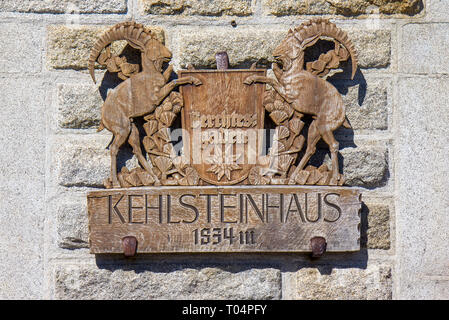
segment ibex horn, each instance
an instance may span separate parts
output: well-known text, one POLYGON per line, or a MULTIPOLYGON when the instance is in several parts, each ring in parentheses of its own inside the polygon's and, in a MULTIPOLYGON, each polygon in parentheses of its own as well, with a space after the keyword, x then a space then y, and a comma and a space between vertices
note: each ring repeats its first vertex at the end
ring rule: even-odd
POLYGON ((94 69, 95 63, 102 50, 108 45, 114 41, 121 40, 126 40, 130 42, 132 46, 137 48, 143 52, 146 42, 152 38, 152 35, 148 33, 145 29, 143 25, 130 21, 132 22, 126 22, 120 23, 114 26, 103 34, 99 40, 95 44, 91 52, 89 59, 89 71, 94 83, 96 83, 94 69))
POLYGON ((307 39, 316 35, 331 37, 341 43, 349 52, 351 57, 352 65, 352 72, 351 79, 353 79, 357 70, 357 63, 358 65, 357 54, 355 48, 353 44, 349 39, 347 33, 340 29, 333 23, 332 23, 327 19, 317 18, 301 24, 299 27, 295 28, 295 37, 301 42, 307 39))

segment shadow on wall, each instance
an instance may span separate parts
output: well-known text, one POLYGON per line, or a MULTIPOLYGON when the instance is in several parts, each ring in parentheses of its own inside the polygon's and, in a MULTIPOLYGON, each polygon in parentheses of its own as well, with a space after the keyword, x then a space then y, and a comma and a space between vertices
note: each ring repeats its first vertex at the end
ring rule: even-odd
POLYGON ((96 254, 96 264, 99 269, 103 269, 111 271, 120 270, 133 270, 137 273, 148 271, 165 273, 181 270, 188 268, 192 269, 215 268, 221 269, 228 272, 235 273, 253 269, 264 269, 271 268, 276 269, 282 272, 296 272, 303 268, 316 268, 323 275, 327 275, 331 273, 333 269, 341 269, 350 268, 367 269, 368 253, 367 248, 362 248, 360 251, 352 253, 326 253, 320 258, 311 258, 309 254, 303 253, 212 253, 204 253, 190 254, 186 253, 166 254, 140 254, 131 258, 125 258, 120 255, 102 254, 96 254))

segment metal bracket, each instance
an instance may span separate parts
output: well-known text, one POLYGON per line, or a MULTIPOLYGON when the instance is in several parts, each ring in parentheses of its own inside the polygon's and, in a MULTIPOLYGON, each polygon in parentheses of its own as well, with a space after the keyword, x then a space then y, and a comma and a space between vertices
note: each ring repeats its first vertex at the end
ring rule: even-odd
POLYGON ((229 60, 227 52, 217 52, 215 57, 216 57, 217 70, 225 70, 229 68, 229 60))
POLYGON ((327 245, 326 240, 324 237, 314 237, 310 240, 312 252, 312 258, 318 258, 322 256, 325 253, 327 245))
POLYGON ((123 251, 125 257, 131 257, 136 255, 137 251, 137 239, 133 236, 127 236, 122 239, 123 251))

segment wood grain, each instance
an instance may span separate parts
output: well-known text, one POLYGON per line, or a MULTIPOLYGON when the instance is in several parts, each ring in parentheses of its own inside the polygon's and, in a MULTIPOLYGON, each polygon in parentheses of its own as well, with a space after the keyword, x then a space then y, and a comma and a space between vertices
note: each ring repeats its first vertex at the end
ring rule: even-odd
POLYGON ((127 189, 112 189, 90 192, 88 196, 89 238, 91 253, 123 253, 122 238, 133 235, 137 240, 137 253, 212 252, 311 252, 310 238, 323 237, 327 240, 327 252, 355 251, 360 250, 359 212, 361 207, 361 194, 359 189, 342 187, 290 186, 202 186, 200 187, 147 187, 127 189))

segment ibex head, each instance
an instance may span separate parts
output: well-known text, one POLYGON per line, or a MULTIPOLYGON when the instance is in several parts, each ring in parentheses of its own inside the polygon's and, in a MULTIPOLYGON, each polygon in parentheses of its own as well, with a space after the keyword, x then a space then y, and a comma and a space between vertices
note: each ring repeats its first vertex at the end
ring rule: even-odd
POLYGON ((350 54, 352 65, 352 74, 351 79, 353 79, 357 68, 357 55, 354 46, 345 32, 338 28, 327 19, 317 18, 304 23, 294 29, 290 29, 286 37, 278 46, 273 53, 274 58, 282 63, 283 70, 286 71, 290 69, 293 61, 299 59, 297 62, 303 67, 304 63, 304 52, 306 48, 313 45, 322 37, 332 38, 346 48, 350 54))
POLYGON ((103 49, 114 41, 121 40, 126 40, 134 48, 139 49, 142 53, 142 66, 143 70, 153 67, 161 73, 163 64, 163 63, 171 60, 172 54, 161 42, 157 40, 151 32, 147 31, 143 25, 133 22, 128 22, 120 23, 114 26, 102 35, 102 37, 97 41, 92 50, 89 59, 89 67, 90 75, 95 83, 94 64, 103 49))
POLYGON ((273 53, 273 55, 276 60, 281 62, 283 70, 286 71, 290 70, 293 61, 299 59, 298 63, 303 65, 304 59, 304 50, 305 48, 302 43, 299 42, 297 38, 296 38, 292 29, 290 29, 288 33, 286 38, 280 43, 273 53))

